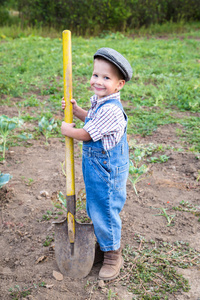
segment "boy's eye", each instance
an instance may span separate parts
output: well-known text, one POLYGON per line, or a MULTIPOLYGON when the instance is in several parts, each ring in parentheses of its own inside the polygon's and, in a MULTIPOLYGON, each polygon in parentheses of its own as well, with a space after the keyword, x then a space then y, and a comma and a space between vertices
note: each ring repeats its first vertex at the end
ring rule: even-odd
POLYGON ((105 76, 105 78, 106 80, 111 79, 109 77, 105 76))
POLYGON ((98 77, 98 75, 97 74, 93 74, 94 77, 98 77))

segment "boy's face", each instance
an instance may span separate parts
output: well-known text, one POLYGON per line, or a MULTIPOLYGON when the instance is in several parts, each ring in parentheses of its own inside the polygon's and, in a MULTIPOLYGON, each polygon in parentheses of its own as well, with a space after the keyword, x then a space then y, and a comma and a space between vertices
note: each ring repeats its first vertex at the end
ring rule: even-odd
POLYGON ((117 92, 124 86, 126 80, 120 79, 119 80, 119 76, 115 66, 114 66, 110 63, 104 60, 98 59, 96 58, 94 61, 94 67, 92 76, 90 82, 91 87, 94 92, 98 97, 98 99, 100 99, 107 96, 117 92))

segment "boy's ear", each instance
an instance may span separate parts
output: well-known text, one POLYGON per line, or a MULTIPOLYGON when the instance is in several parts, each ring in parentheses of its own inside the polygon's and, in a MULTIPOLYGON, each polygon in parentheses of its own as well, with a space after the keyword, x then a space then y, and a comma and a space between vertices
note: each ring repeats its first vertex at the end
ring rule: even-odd
POLYGON ((118 85, 118 90, 121 90, 125 84, 125 80, 121 79, 120 78, 118 85))

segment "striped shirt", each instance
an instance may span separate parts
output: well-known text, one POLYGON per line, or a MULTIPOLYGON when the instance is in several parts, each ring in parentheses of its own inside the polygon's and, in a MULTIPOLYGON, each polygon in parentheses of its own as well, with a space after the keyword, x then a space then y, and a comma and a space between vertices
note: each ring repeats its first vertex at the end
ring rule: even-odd
POLYGON ((96 94, 90 98, 91 102, 91 108, 89 109, 87 117, 91 119, 85 124, 83 128, 89 133, 93 141, 95 142, 102 139, 102 143, 105 150, 108 150, 114 147, 121 139, 124 133, 125 128, 127 123, 125 119, 124 115, 121 109, 117 106, 113 104, 109 103, 104 105, 95 113, 96 109, 102 104, 111 99, 116 99, 120 102, 120 92, 118 92, 98 100, 96 94))

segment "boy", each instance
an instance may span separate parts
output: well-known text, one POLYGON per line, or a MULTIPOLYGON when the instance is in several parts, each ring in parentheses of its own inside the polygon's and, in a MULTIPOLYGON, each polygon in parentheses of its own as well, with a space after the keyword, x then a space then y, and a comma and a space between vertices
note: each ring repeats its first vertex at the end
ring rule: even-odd
MULTIPOLYGON (((126 134, 127 122, 127 117, 120 101, 120 91, 128 80, 132 78, 132 69, 128 61, 119 53, 113 49, 109 48, 101 48, 94 54, 94 67, 92 76, 90 82, 91 87, 95 94, 91 99, 91 107, 88 112, 78 106, 74 99, 71 100, 73 107, 73 114, 85 123, 84 127, 80 129, 76 129, 74 123, 69 124, 62 121, 61 131, 63 135, 83 141, 82 168, 86 191, 86 206, 87 212, 93 223, 96 237, 101 249, 104 253, 104 259, 102 268, 100 270, 99 279, 106 280, 111 280, 117 277, 123 264, 120 245, 121 235, 121 221, 119 214, 123 207, 126 199, 126 185, 129 169, 129 163, 128 146, 126 134)), ((62 109, 66 103, 62 100, 62 109)))

